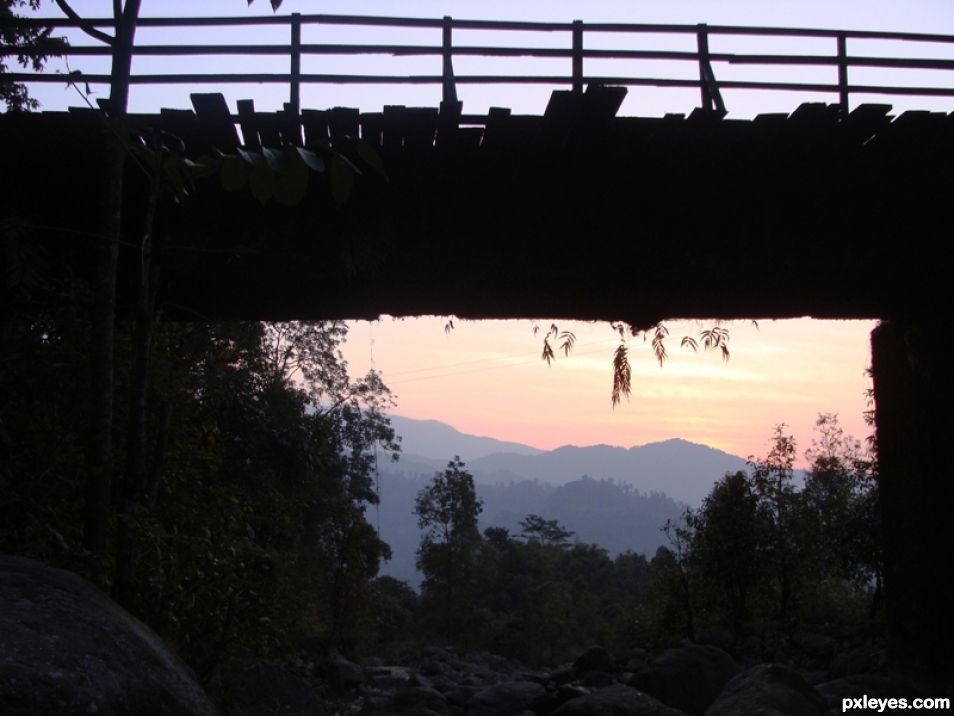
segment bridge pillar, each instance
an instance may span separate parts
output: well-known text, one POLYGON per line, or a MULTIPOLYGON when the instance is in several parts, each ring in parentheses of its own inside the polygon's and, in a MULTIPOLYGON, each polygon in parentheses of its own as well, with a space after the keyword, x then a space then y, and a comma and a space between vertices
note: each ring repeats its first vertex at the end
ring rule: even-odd
POLYGON ((915 320, 884 320, 872 333, 872 356, 885 554, 885 586, 891 654, 898 664, 934 676, 947 683, 954 683, 954 362, 954 337, 940 316, 915 320))

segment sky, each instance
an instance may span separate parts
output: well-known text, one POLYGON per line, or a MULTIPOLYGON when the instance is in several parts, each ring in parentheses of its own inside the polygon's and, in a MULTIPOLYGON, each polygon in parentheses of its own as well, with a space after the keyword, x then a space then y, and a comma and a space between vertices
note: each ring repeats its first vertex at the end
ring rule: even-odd
MULTIPOLYGON (((548 366, 540 359, 541 338, 533 334, 531 321, 455 322, 455 329, 446 335, 443 317, 353 323, 345 353, 355 374, 376 367, 399 399, 396 412, 410 417, 438 419, 471 433, 524 442, 542 448, 600 443, 629 446, 678 436, 744 456, 765 454, 774 425, 785 422, 802 450, 809 446, 817 413, 837 412, 848 431, 861 439, 869 432, 864 422, 868 336, 874 322, 772 321, 729 323, 731 358, 726 364, 716 355, 680 350, 679 339, 711 323, 669 322, 671 359, 663 368, 654 362, 649 346, 632 339, 633 398, 611 407, 612 355, 620 340, 607 324, 556 323, 578 337, 574 352, 548 366)), ((420 0, 416 2, 284 0, 280 15, 292 12, 484 19, 746 25, 954 33, 954 3, 949 0, 676 0, 544 2, 420 0)), ((437 106, 439 87, 333 86, 304 86, 303 107, 353 106, 377 112, 385 105, 437 106)), ((375 57, 305 58, 303 72, 439 74, 440 59, 375 57)), ((203 58, 166 60, 136 59, 133 72, 286 72, 287 58, 203 58)), ((459 86, 465 112, 482 113, 490 106, 508 106, 518 113, 541 114, 551 87, 479 87, 459 86)), ((139 43, 288 43, 287 28, 258 28, 226 31, 140 30, 139 43)), ((143 16, 211 15, 271 15, 268 0, 258 0, 249 8, 243 0, 143 0, 143 16)), ((439 44, 439 30, 401 30, 397 34, 316 25, 304 29, 303 42, 439 44)), ((836 101, 829 95, 728 91, 724 95, 730 118, 748 118, 762 112, 790 112, 802 101, 836 101)), ((690 111, 699 103, 697 90, 631 89, 621 114, 647 116, 690 111)), ((829 40, 712 38, 712 51, 831 54, 829 40)), ((455 59, 456 73, 521 73, 568 74, 567 60, 501 61, 455 59)), ((775 68, 768 74, 757 68, 715 65, 717 79, 771 78, 810 82, 835 82, 833 68, 775 68)), ((954 58, 954 47, 927 43, 904 44, 851 40, 848 54, 954 58)), ((456 32, 453 41, 460 44, 511 44, 566 47, 570 39, 563 34, 456 32)), ((863 83, 954 86, 954 72, 853 71, 849 81, 863 83)), ((130 110, 151 113, 161 107, 189 107, 188 93, 197 87, 133 88, 130 110)), ((224 91, 229 100, 252 97, 258 109, 277 110, 288 97, 281 86, 203 87, 197 91, 224 91)), ((614 68, 613 73, 665 77, 693 77, 698 70, 690 63, 655 63, 614 68)), ((56 83, 32 88, 46 110, 83 103, 76 90, 56 83)), ((951 112, 954 98, 891 98, 897 111, 909 108, 951 112)), ((693 49, 691 39, 649 34, 639 38, 639 49, 693 49)), ((54 60, 50 69, 106 72, 105 60, 75 57, 69 64, 54 60)), ((73 0, 73 6, 84 16, 107 16, 111 3, 104 0, 73 0)), ((631 48, 618 35, 586 35, 585 47, 631 48)), ((609 73, 594 60, 587 60, 584 72, 609 73)), ((57 9, 47 0, 41 12, 58 17, 57 9)), ((886 100, 858 95, 851 103, 886 100)), ((83 35, 74 34, 72 44, 90 44, 83 35)), ((542 317, 537 324, 545 331, 552 321, 542 317)))

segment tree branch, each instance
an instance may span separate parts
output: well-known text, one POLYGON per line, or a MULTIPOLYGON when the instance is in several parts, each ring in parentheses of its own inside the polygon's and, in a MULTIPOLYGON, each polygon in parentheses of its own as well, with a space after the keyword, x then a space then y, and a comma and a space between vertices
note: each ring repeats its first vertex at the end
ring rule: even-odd
POLYGON ((66 0, 54 0, 56 4, 66 16, 70 19, 78 22, 82 30, 95 39, 99 40, 111 46, 115 43, 115 38, 99 30, 76 13, 66 0))

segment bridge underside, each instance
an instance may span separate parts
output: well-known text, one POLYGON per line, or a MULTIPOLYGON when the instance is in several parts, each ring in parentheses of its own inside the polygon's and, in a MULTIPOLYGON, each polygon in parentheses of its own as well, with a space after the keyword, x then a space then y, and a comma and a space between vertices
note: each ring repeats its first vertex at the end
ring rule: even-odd
MULTIPOLYGON (((314 174, 305 200, 290 209, 271 200, 263 206, 246 190, 226 192, 217 177, 202 180, 182 210, 159 212, 165 315, 179 317, 284 319, 449 314, 467 318, 542 317, 627 320, 638 325, 675 317, 760 318, 810 315, 837 318, 919 315, 945 298, 947 272, 936 237, 945 231, 953 182, 954 116, 909 112, 891 121, 884 106, 861 106, 845 119, 834 106, 804 105, 791 115, 732 122, 710 112, 660 119, 614 118, 611 111, 556 111, 552 105, 547 117, 520 117, 492 112, 484 128, 446 127, 436 110, 391 110, 381 115, 347 115, 336 125, 331 111, 310 135, 360 131, 382 157, 387 179, 365 170, 342 207, 332 202, 327 175, 314 174)), ((82 268, 99 219, 99 147, 102 131, 97 116, 61 115, 3 117, 3 171, 8 181, 5 214, 30 229, 29 234, 82 268)), ((156 118, 185 138, 190 155, 234 150, 238 139, 228 120, 200 115, 188 123, 179 113, 156 118)), ((133 164, 128 170, 129 246, 122 247, 121 305, 134 296, 144 188, 142 173, 133 164)))
MULTIPOLYGON (((451 314, 469 318, 532 317, 621 320, 640 325, 675 317, 772 318, 799 316, 888 319, 873 338, 873 354, 886 544, 886 582, 893 647, 907 663, 943 677, 954 677, 952 568, 954 482, 947 477, 954 422, 954 383, 949 365, 954 339, 946 326, 951 271, 942 251, 948 239, 954 172, 954 117, 918 112, 890 120, 885 107, 862 106, 844 118, 832 107, 805 105, 790 116, 731 122, 710 113, 660 119, 618 119, 597 104, 561 108, 557 102, 544 118, 492 113, 483 129, 462 128, 434 111, 393 109, 380 115, 335 112, 305 116, 305 139, 360 131, 382 157, 387 179, 366 170, 341 207, 332 200, 327 178, 317 175, 300 205, 261 204, 246 191, 225 192, 217 178, 204 179, 182 208, 159 212, 162 315, 183 320, 356 318, 389 315, 451 314)), ((2 314, 9 314, 23 295, 41 296, 45 277, 87 274, 100 220, 102 128, 97 117, 79 115, 1 116, 4 233, 6 290, 2 314)), ((142 173, 129 164, 126 241, 121 250, 120 313, 135 299, 145 186, 142 173)), ((177 115, 159 118, 184 139, 190 155, 235 149, 238 139, 227 117, 177 115)), ((263 129, 247 128, 246 143, 267 138, 263 129)))

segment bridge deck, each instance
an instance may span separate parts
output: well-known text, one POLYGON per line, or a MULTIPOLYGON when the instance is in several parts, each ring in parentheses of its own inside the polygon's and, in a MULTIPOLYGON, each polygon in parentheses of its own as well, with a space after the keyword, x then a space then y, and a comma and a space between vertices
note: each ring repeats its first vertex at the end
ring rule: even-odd
MULTIPOLYGON (((246 191, 226 192, 217 178, 203 180, 183 208, 163 214, 162 288, 168 316, 219 318, 317 318, 440 313, 472 318, 539 316, 648 322, 667 317, 899 316, 944 301, 945 266, 932 239, 949 221, 954 116, 910 111, 892 119, 886 105, 862 105, 846 116, 834 105, 803 105, 790 115, 768 115, 737 122, 710 110, 656 119, 615 117, 621 95, 612 87, 583 94, 555 93, 544 117, 518 116, 496 109, 478 123, 448 103, 438 109, 393 107, 367 115, 345 108, 302 113, 303 132, 282 113, 257 113, 245 102, 233 118, 219 95, 195 95, 196 112, 173 111, 132 120, 138 127, 159 126, 184 139, 188 156, 294 142, 316 146, 359 134, 380 153, 388 180, 366 170, 342 207, 331 201, 326 175, 315 175, 301 205, 260 204, 246 191)), ((3 176, 18 178, 3 198, 5 215, 54 254, 82 266, 96 222, 100 117, 91 111, 0 117, 3 176)), ((130 171, 129 246, 123 246, 122 300, 128 302, 135 284, 143 182, 134 166, 130 171)))

